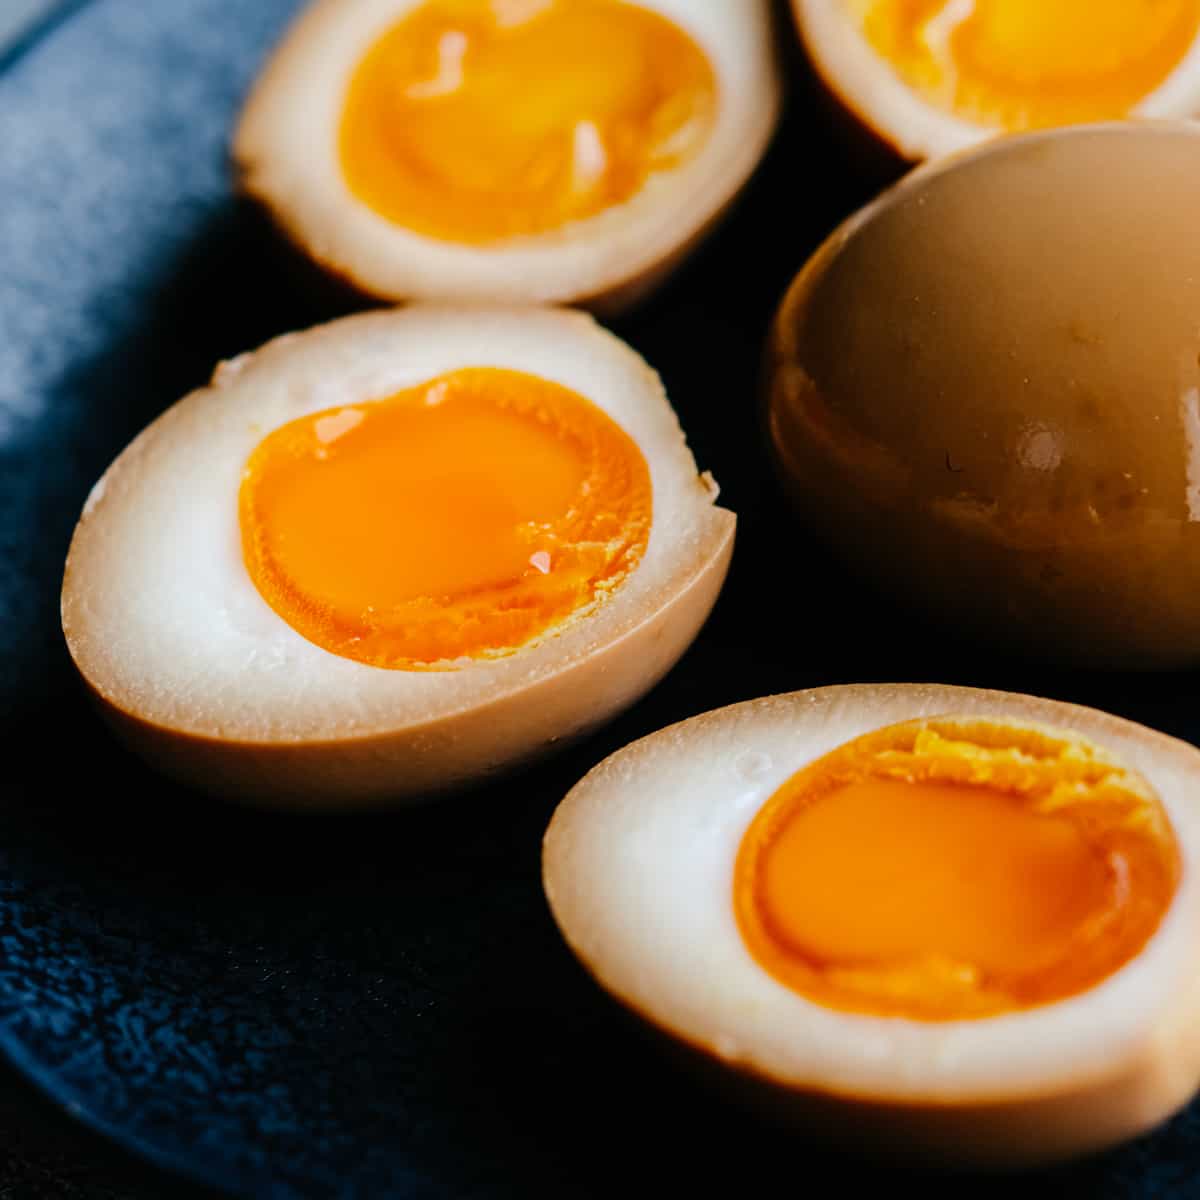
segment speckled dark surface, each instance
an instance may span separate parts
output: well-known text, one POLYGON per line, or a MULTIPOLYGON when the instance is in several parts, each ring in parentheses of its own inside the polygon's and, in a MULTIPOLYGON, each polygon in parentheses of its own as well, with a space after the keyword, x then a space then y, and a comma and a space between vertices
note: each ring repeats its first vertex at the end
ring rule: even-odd
MULTIPOLYGON (((713 470, 743 522, 731 583, 696 648, 653 695, 601 735, 509 783, 426 811, 368 818, 303 820, 224 809, 158 780, 113 744, 87 707, 62 646, 56 604, 66 542, 88 488, 129 437, 225 357, 325 315, 280 283, 263 229, 229 194, 224 147, 238 100, 296 0, 92 0, 0 73, 0 704, 5 771, 0 803, 0 1049, 55 1102, 43 1105, 11 1080, 1 1122, 0 1198, 189 1196, 143 1158, 250 1197, 609 1197, 665 1188, 673 1195, 774 1185, 807 1193, 831 1172, 849 1188, 891 1186, 891 1174, 760 1125, 677 1075, 593 989, 559 943, 540 896, 539 838, 558 798, 597 760, 639 734, 707 708, 763 693, 847 680, 932 678, 1038 692, 1098 704, 1192 739, 1200 738, 1196 677, 1056 675, 956 645, 849 581, 783 516, 760 453, 754 386, 761 338, 777 296, 808 252, 873 187, 840 158, 801 85, 772 156, 734 218, 664 294, 618 328, 662 370, 702 465, 713 470), (137 1154, 111 1155, 83 1125, 102 1131, 137 1154)), ((1083 1195, 1116 1198, 1200 1196, 1200 1113, 1193 1108, 1152 1138, 1091 1163, 1019 1180, 906 1177, 930 1195, 1083 1195)))

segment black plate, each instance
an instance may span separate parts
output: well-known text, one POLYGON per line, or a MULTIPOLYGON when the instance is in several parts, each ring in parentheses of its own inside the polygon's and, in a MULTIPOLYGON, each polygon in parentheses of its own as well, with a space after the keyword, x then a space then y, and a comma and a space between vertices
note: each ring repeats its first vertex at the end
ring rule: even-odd
MULTIPOLYGON (((230 194, 225 150, 232 118, 257 65, 295 7, 295 0, 93 0, 8 58, 0 83, 0 703, 6 745, 0 826, 0 1048, 77 1117, 154 1161, 251 1197, 585 1197, 762 1186, 808 1189, 829 1169, 848 1185, 887 1186, 885 1174, 758 1124, 675 1074, 590 984, 559 942, 539 891, 539 839, 556 802, 592 764, 635 737, 704 709, 769 692, 850 680, 936 679, 1025 690, 1097 704, 1195 740, 1196 678, 1052 674, 958 645, 850 579, 788 520, 769 481, 757 420, 756 378, 762 335, 781 289, 817 241, 873 187, 840 158, 802 84, 771 156, 735 216, 661 296, 618 329, 662 370, 701 464, 713 470, 742 521, 732 579, 699 643, 653 695, 599 736, 499 787, 427 810, 366 818, 295 819, 218 806, 157 779, 110 741, 86 703, 61 643, 57 599, 68 536, 90 485, 134 433, 226 357, 322 316, 279 281, 268 238, 230 194)), ((1200 1176, 1200 1134, 1194 1109, 1143 1142, 1087 1164, 1023 1180, 1022 1189, 1106 1196, 1185 1195, 1200 1176)), ((991 1181, 971 1178, 947 1186, 979 1195, 991 1181)))

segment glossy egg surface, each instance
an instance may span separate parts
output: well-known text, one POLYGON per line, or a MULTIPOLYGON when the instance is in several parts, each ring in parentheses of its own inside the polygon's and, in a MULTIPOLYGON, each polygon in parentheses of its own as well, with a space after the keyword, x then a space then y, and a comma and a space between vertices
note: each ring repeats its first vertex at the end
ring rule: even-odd
POLYGON ((769 437, 784 482, 810 526, 863 573, 947 623, 1027 653, 1103 665, 1182 666, 1200 657, 1200 348, 1200 255, 1189 198, 1200 183, 1200 130, 1190 124, 1100 125, 1010 138, 917 172, 843 224, 801 270, 778 312, 769 342, 769 437))

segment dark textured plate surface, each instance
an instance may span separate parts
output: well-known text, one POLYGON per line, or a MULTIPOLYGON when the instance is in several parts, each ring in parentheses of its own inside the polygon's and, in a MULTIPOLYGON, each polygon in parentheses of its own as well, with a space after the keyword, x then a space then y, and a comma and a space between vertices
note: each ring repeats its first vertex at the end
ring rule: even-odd
MULTIPOLYGON (((761 1126, 677 1075, 591 986, 558 941, 539 892, 539 838, 556 802, 586 769, 631 738, 710 707, 769 692, 847 680, 932 679, 1016 688, 1097 704, 1193 739, 1200 735, 1195 677, 1051 675, 958 646, 853 584, 787 521, 768 482, 756 424, 755 379, 762 333, 781 288, 819 238, 869 191, 827 144, 819 114, 798 94, 771 158, 733 219, 663 295, 619 329, 662 370, 702 465, 713 470, 743 522, 731 582, 699 644, 652 696, 603 734, 502 786, 428 810, 367 818, 293 819, 220 807, 156 779, 111 742, 85 703, 62 646, 57 609, 61 567, 72 526, 91 483, 137 430, 227 356, 322 316, 280 283, 263 230, 230 196, 225 145, 237 103, 296 0, 92 0, 9 60, 0 79, 0 692, 5 768, 0 809, 0 1048, 71 1113, 153 1160, 251 1197, 580 1197, 784 1186, 806 1192, 830 1171, 847 1185, 884 1185, 885 1174, 761 1126)), ((1094 1162, 1021 1181, 1022 1191, 1118 1197, 1200 1193, 1200 1131, 1194 1109, 1151 1138, 1094 1162)), ((925 1192, 1010 1193, 1012 1181, 920 1179, 925 1192)))

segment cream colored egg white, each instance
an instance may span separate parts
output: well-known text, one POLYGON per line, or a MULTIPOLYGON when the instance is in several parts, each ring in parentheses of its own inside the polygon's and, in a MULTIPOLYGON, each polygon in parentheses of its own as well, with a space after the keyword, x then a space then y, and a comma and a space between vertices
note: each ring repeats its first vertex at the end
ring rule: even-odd
POLYGON ((186 397, 147 428, 110 467, 90 497, 71 544, 61 603, 64 629, 75 662, 128 737, 161 766, 209 790, 292 803, 385 800, 453 786, 521 760, 612 715, 654 684, 690 643, 716 598, 732 551, 734 516, 714 505, 715 483, 699 473, 657 376, 637 354, 584 315, 557 310, 419 307, 360 315, 279 340, 218 370, 211 386, 186 397), (331 654, 303 638, 267 605, 244 569, 237 497, 244 466, 255 445, 272 429, 315 411, 379 399, 453 369, 469 366, 503 367, 532 373, 575 389, 609 414, 637 443, 649 465, 653 494, 653 522, 643 561, 605 603, 509 656, 441 671, 410 672, 377 668, 331 654))
POLYGON ((438 241, 391 223, 355 197, 347 185, 339 162, 338 133, 345 93, 354 70, 375 40, 423 0, 317 0, 289 30, 249 97, 235 135, 234 154, 244 190, 261 201, 292 240, 317 261, 364 292, 391 299, 586 302, 597 310, 614 311, 634 301, 658 283, 717 219, 753 171, 775 128, 780 102, 780 84, 772 46, 770 6, 763 0, 641 0, 642 5, 667 17, 691 35, 709 57, 719 82, 716 123, 699 153, 675 170, 654 174, 629 201, 553 231, 482 246, 438 241))
MULTIPOLYGON (((901 157, 914 162, 951 153, 1000 134, 997 128, 970 122, 926 101, 898 75, 891 65, 878 54, 863 35, 846 0, 791 0, 796 22, 810 60, 826 86, 866 129, 886 141, 901 157)), ((1142 118, 1182 118, 1200 115, 1200 37, 1166 80, 1135 107, 1130 116, 1142 118)))
POLYGON ((556 812, 544 842, 544 882, 551 909, 567 941, 603 987, 646 1019, 761 1091, 759 1100, 826 1126, 864 1147, 873 1139, 895 1151, 1018 1166, 1094 1150, 1139 1133, 1166 1117, 1192 1097, 1200 1072, 1200 751, 1158 733, 1094 710, 1005 693, 929 685, 853 685, 771 697, 708 713, 645 738, 604 761, 576 786, 556 812), (1174 825, 1185 864, 1181 884, 1161 927, 1138 956, 1105 982, 1075 997, 1026 1011, 978 1020, 924 1022, 839 1012, 809 1001, 777 981, 753 960, 740 937, 731 901, 734 863, 741 839, 759 808, 792 773, 856 736, 898 721, 937 714, 999 718, 1075 731, 1111 750, 1155 787, 1174 825))

